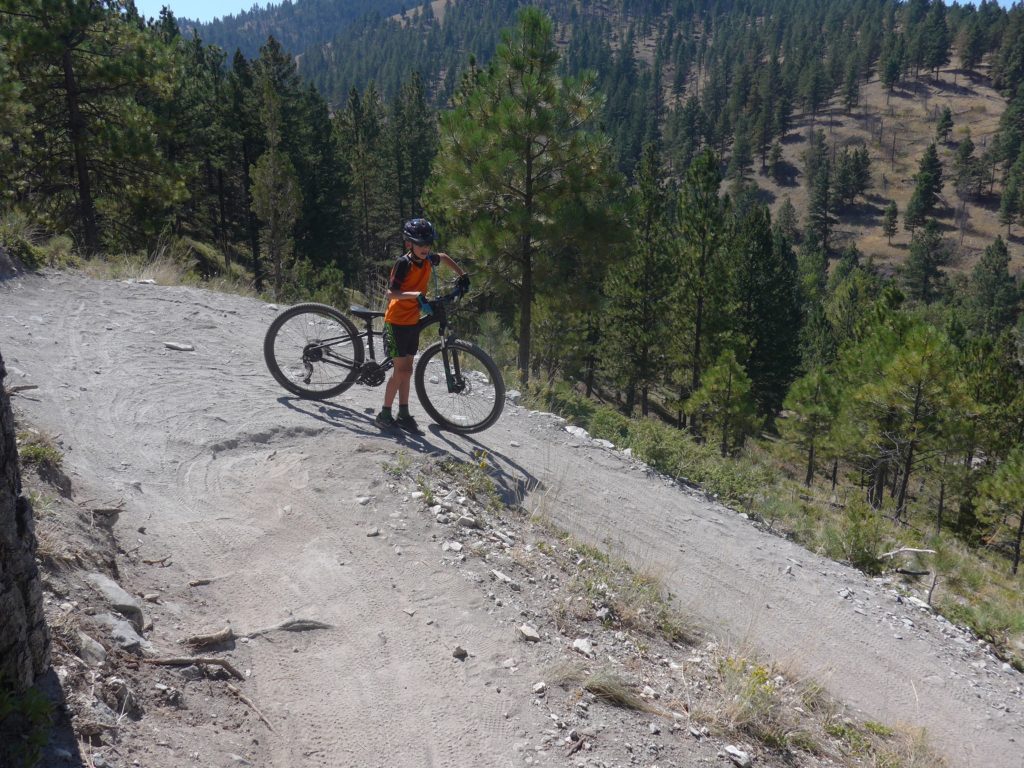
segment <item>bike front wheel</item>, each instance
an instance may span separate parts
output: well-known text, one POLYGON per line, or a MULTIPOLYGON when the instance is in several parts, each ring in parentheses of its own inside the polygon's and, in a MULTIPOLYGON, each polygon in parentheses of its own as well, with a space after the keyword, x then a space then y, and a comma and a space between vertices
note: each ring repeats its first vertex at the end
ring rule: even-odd
POLYGON ((335 396, 348 389, 356 381, 364 356, 363 345, 355 325, 335 308, 323 304, 305 303, 290 307, 275 318, 268 329, 264 341, 264 357, 271 374, 282 387, 301 398, 322 400, 335 396))
POLYGON ((416 366, 414 380, 418 398, 429 416, 442 428, 465 434, 479 432, 493 425, 502 412, 505 396, 505 385, 500 371, 487 353, 472 343, 461 340, 455 340, 443 345, 440 341, 428 347, 422 354, 416 366))

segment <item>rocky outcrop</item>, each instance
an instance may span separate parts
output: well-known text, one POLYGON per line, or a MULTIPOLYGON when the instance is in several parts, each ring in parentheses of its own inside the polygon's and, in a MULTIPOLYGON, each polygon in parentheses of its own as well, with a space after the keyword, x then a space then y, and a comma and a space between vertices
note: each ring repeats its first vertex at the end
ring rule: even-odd
POLYGON ((0 681, 11 683, 19 690, 27 687, 49 667, 49 637, 43 613, 41 586, 34 556, 36 544, 31 506, 27 498, 22 495, 15 436, 14 419, 7 393, 3 385, 6 371, 0 354, 0 681))

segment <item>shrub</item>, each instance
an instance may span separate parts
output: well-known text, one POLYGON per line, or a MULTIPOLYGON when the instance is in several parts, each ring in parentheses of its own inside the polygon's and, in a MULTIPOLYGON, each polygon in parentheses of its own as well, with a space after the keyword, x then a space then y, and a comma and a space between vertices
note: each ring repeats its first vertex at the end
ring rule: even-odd
POLYGON ((22 464, 27 467, 32 465, 45 470, 56 470, 60 468, 63 460, 63 456, 59 448, 51 437, 37 432, 22 432, 17 435, 18 453, 22 464))
POLYGON ((587 426, 589 433, 594 437, 609 440, 617 446, 625 446, 628 441, 631 422, 629 418, 611 408, 602 406, 596 408, 587 426))
POLYGON ((0 681, 0 765, 16 768, 30 768, 38 764, 43 746, 47 743, 52 715, 52 705, 37 689, 31 688, 21 693, 17 692, 5 681, 0 681))
POLYGON ((590 400, 583 395, 575 391, 568 383, 559 382, 552 385, 544 384, 539 385, 531 383, 527 395, 530 403, 560 415, 573 424, 587 428, 597 406, 590 400))

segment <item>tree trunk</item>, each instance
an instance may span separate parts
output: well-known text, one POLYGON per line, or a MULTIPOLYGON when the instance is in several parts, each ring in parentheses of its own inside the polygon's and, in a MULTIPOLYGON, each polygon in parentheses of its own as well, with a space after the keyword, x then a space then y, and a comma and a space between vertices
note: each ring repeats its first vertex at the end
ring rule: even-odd
POLYGON ((227 274, 230 275, 231 267, 231 258, 229 248, 226 218, 226 201, 224 177, 224 172, 223 168, 218 168, 217 173, 218 199, 218 237, 221 250, 225 260, 225 269, 227 274))
POLYGON ((815 461, 815 443, 812 441, 809 447, 808 455, 807 468, 805 478, 805 486, 809 488, 813 481, 815 461))
POLYGON ((36 678, 49 668, 50 660, 49 636, 42 608, 42 592, 35 559, 36 542, 32 512, 28 499, 22 495, 15 438, 15 423, 3 382, 6 373, 2 357, 0 355, 0 682, 12 685, 18 693, 31 685, 36 678))
POLYGON ((80 94, 74 71, 71 48, 65 48, 62 58, 66 104, 69 117, 69 132, 73 151, 75 170, 77 175, 79 211, 87 253, 93 254, 99 250, 99 238, 96 217, 95 205, 92 195, 86 152, 86 124, 80 109, 80 94))
POLYGON ((887 474, 886 470, 887 466, 884 460, 878 460, 872 469, 871 480, 868 495, 868 500, 871 507, 877 510, 882 506, 882 500, 887 474))
POLYGON ((913 440, 908 447, 906 458, 902 470, 902 475, 896 502, 896 516, 897 520, 902 519, 906 509, 907 492, 912 466, 915 444, 913 440))
POLYGON ((529 370, 531 339, 533 281, 532 270, 532 257, 530 252, 529 235, 521 237, 522 273, 519 301, 520 315, 520 327, 518 349, 518 366, 524 388, 529 383, 529 370))
POLYGON ((1024 537, 1024 507, 1019 512, 1019 523, 1016 536, 1014 552, 1014 559, 1012 569, 1012 574, 1016 576, 1021 557, 1021 549, 1022 537, 1024 537))
POLYGON ((249 142, 245 140, 242 144, 242 151, 244 170, 242 175, 243 191, 246 207, 247 232, 250 244, 255 291, 262 293, 264 276, 261 264, 258 224, 256 217, 252 209, 252 203, 250 169, 252 164, 249 142))
POLYGON ((943 478, 940 482, 940 490, 937 515, 936 524, 936 536, 942 535, 941 534, 944 512, 945 481, 943 478))

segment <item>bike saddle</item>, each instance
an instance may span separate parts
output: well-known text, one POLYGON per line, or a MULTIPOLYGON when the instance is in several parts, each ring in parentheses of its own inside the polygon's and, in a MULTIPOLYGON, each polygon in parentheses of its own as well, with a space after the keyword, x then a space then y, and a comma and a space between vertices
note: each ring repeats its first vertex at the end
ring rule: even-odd
POLYGON ((371 310, 367 308, 357 305, 352 305, 350 308, 350 313, 359 318, 366 320, 370 320, 375 318, 384 316, 384 312, 382 311, 371 310))

